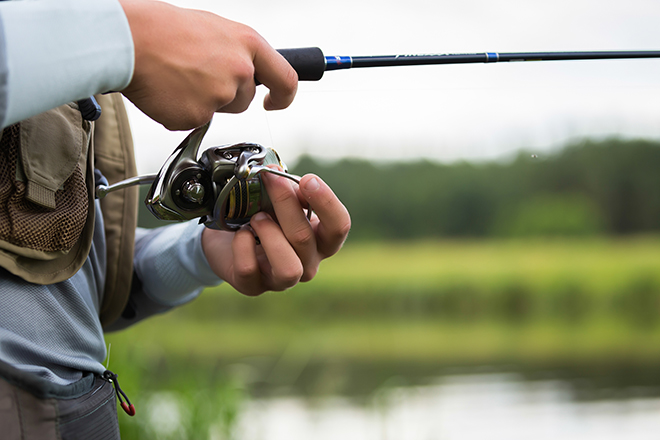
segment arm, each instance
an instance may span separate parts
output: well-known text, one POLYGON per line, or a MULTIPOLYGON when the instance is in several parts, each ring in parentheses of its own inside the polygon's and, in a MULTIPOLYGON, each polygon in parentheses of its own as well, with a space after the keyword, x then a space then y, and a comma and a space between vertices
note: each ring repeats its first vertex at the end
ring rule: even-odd
POLYGON ((68 102, 85 98, 97 93, 125 88, 130 82, 133 69, 133 45, 127 20, 117 0, 69 0, 61 1, 38 0, 34 1, 0 1, 0 88, 5 93, 0 93, 0 121, 4 127, 68 102))
POLYGON ((285 108, 293 101, 297 87, 297 75, 287 62, 252 29, 207 12, 190 10, 151 0, 35 0, 0 2, 0 121, 3 127, 62 104, 112 90, 120 91, 146 114, 170 129, 190 129, 206 123, 216 111, 240 112, 246 109, 254 95, 256 78, 272 90, 263 104, 267 110, 285 108))
POLYGON ((211 270, 202 251, 201 237, 204 227, 195 221, 179 223, 154 229, 138 229, 136 235, 136 243, 134 261, 134 276, 128 304, 121 317, 105 331, 121 330, 149 317, 188 303, 197 297, 205 287, 217 285, 222 281, 211 270))

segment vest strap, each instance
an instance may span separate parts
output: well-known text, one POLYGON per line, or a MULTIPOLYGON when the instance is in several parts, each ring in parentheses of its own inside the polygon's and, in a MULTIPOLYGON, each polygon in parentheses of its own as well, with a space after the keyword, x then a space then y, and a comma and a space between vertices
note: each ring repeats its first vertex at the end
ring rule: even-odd
MULTIPOLYGON (((119 318, 126 306, 130 294, 133 275, 133 258, 138 206, 139 190, 136 186, 109 194, 100 201, 104 219, 107 254, 107 265, 105 286, 100 315, 102 325, 106 328, 119 318)), ((94 139, 95 165, 111 184, 138 175, 134 158, 134 148, 127 114, 120 93, 95 96, 102 109, 102 116, 95 122, 94 139)))

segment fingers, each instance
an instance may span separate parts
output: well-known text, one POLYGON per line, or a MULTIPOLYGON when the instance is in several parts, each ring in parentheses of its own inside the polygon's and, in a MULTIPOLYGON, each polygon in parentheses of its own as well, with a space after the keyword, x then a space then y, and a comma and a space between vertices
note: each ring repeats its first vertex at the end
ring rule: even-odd
POLYGON ((261 83, 268 87, 270 91, 265 97, 263 106, 267 110, 274 110, 283 109, 289 106, 295 97, 297 91, 298 79, 298 75, 288 62, 275 50, 271 47, 266 45, 256 52, 254 60, 255 72, 255 78, 261 83))
POLYGON ((325 258, 335 254, 340 249, 347 237, 351 226, 351 221, 350 216, 347 210, 327 184, 315 175, 309 174, 300 179, 300 191, 318 217, 319 221, 316 232, 316 239, 318 252, 325 258))
POLYGON ((237 81, 236 90, 236 94, 232 97, 224 99, 225 102, 221 102, 219 107, 216 110, 216 112, 229 113, 240 113, 247 110, 256 92, 256 86, 254 82, 253 75, 249 79, 242 81, 237 81), (228 100, 228 104, 224 103, 228 100))
POLYGON ((271 200, 282 232, 298 256, 303 266, 303 274, 301 281, 311 280, 316 274, 321 260, 335 254, 341 247, 346 239, 351 225, 350 216, 344 206, 328 186, 318 176, 310 175, 303 177, 300 183, 300 192, 295 191, 289 180, 269 174, 263 173, 262 178, 271 200), (301 205, 309 204, 317 215, 317 220, 309 222, 301 205), (301 204, 299 195, 306 201, 301 204))
POLYGON ((303 266, 303 274, 301 281, 309 281, 316 275, 321 257, 318 253, 315 233, 302 208, 297 193, 292 186, 290 180, 267 173, 262 173, 262 177, 270 199, 271 199, 276 216, 284 235, 298 256, 303 266))
POLYGON ((233 286, 237 291, 248 296, 256 296, 268 291, 282 291, 294 286, 300 281, 303 272, 302 265, 295 252, 291 247, 277 224, 266 214, 260 213, 255 215, 251 222, 253 233, 250 227, 244 227, 234 233, 230 232, 205 229, 202 234, 202 247, 208 263, 216 275, 233 286), (254 233, 265 237, 259 247, 256 242, 254 233))
POLYGON ((147 115, 172 130, 182 130, 198 127, 209 121, 215 112, 239 113, 247 109, 255 94, 255 77, 271 90, 264 103, 265 108, 269 110, 285 108, 292 103, 297 89, 297 74, 284 58, 276 51, 254 30, 249 27, 207 12, 180 8, 160 1, 144 0, 120 0, 130 27, 134 45, 135 62, 132 80, 122 93, 147 115))
POLYGON ((291 246, 279 225, 263 212, 260 212, 252 217, 250 224, 258 236, 263 238, 261 242, 265 258, 262 261, 260 268, 263 275, 265 284, 269 290, 281 291, 294 286, 300 281, 303 274, 303 265, 296 252, 291 246))
POLYGON ((234 279, 225 279, 240 292, 249 296, 255 296, 263 293, 266 289, 262 279, 259 264, 257 260, 256 242, 252 233, 247 229, 241 229, 235 233, 234 238, 231 243, 231 248, 233 260, 233 271, 228 275, 234 279))
POLYGON ((224 231, 204 231, 202 236, 204 252, 214 272, 242 293, 253 296, 268 290, 280 291, 292 287, 301 281, 307 281, 313 278, 317 272, 321 260, 334 254, 340 249, 348 234, 351 223, 348 212, 329 187, 318 176, 308 175, 302 178, 299 187, 294 188, 288 179, 265 173, 262 177, 277 216, 277 222, 266 213, 260 212, 251 217, 250 226, 260 238, 259 246, 250 228, 243 228, 234 234, 224 231), (303 204, 309 204, 316 214, 310 223, 301 205, 301 196, 303 204), (231 244, 231 256, 227 256, 228 237, 232 237, 231 244))

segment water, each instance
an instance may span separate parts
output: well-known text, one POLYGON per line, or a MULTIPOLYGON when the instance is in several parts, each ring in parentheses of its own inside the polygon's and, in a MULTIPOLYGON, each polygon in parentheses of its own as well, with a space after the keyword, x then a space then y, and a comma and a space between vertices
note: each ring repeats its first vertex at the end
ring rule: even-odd
POLYGON ((235 429, 235 438, 245 440, 341 439, 346 440, 470 440, 560 439, 564 440, 653 439, 660 437, 660 399, 640 387, 627 389, 626 398, 608 398, 584 401, 576 401, 573 385, 565 381, 555 380, 527 381, 517 374, 477 374, 446 376, 429 385, 413 387, 386 386, 378 390, 366 402, 344 397, 331 397, 312 399, 289 397, 254 399, 245 403, 235 429))

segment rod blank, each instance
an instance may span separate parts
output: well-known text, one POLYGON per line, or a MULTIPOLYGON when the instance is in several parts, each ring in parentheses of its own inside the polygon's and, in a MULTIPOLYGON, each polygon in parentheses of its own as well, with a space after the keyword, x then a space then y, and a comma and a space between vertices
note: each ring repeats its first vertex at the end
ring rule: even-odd
POLYGON ((320 48, 312 47, 293 49, 283 49, 279 51, 298 73, 300 80, 315 81, 321 79, 325 71, 355 68, 453 64, 537 61, 599 60, 610 59, 629 59, 660 58, 660 51, 593 51, 571 52, 506 52, 502 53, 492 52, 465 54, 429 54, 407 55, 363 56, 325 56, 320 48))

